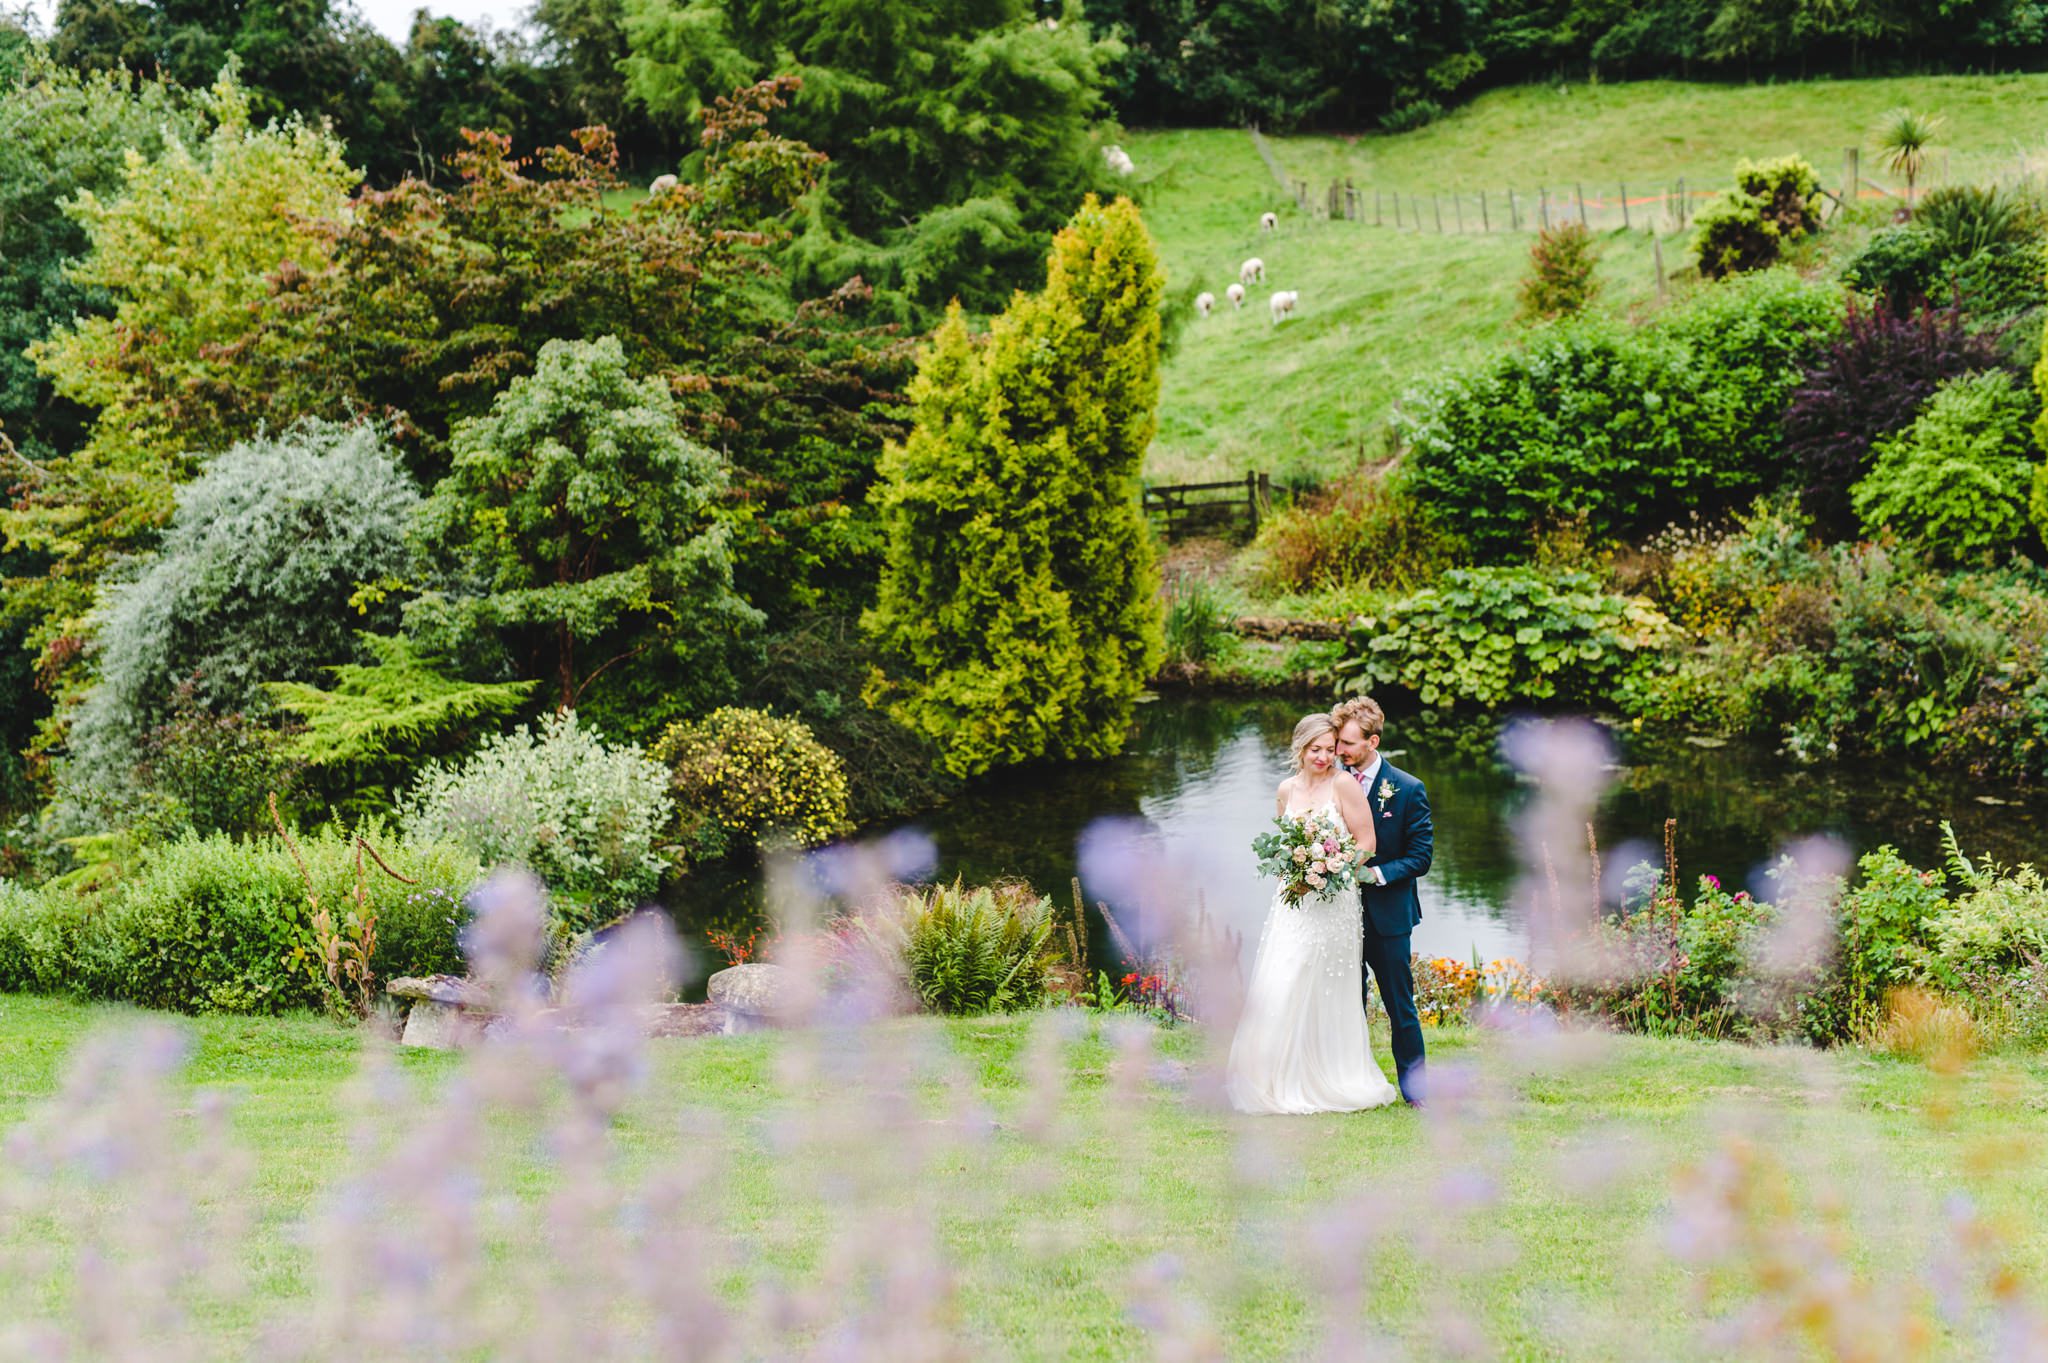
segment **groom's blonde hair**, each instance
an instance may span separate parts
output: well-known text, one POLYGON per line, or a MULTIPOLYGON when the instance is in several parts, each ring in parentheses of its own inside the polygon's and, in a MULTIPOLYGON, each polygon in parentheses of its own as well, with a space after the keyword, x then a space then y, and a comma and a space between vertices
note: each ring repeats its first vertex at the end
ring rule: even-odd
POLYGON ((1303 717, 1296 725, 1291 742, 1293 766, 1296 771, 1303 771, 1305 751, 1321 735, 1327 733, 1334 735, 1337 727, 1329 714, 1315 713, 1303 717))
POLYGON ((1347 722, 1355 722, 1360 726, 1363 736, 1368 738, 1383 733, 1385 717, 1382 707, 1372 698, 1365 696, 1357 696, 1340 703, 1333 708, 1328 716, 1338 733, 1347 722))

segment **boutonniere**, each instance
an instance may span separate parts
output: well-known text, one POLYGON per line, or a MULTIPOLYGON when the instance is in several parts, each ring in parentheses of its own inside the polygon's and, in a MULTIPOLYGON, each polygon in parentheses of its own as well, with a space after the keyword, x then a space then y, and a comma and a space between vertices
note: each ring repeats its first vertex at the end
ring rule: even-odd
POLYGON ((1378 788, 1377 793, 1383 813, 1395 793, 1395 789, 1389 780, 1383 779, 1378 788))

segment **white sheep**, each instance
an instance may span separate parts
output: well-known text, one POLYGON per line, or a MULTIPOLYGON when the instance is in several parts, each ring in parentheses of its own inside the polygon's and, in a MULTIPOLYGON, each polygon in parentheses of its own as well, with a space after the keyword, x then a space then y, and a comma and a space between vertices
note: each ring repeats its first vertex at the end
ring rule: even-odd
POLYGON ((1262 259, 1255 257, 1245 259, 1240 268, 1239 277, 1240 282, 1247 285, 1257 282, 1263 282, 1265 278, 1265 268, 1262 259))
POLYGON ((1135 172, 1134 162, 1120 146, 1112 145, 1104 149, 1105 159, 1110 169, 1122 176, 1128 176, 1135 172))
POLYGON ((679 186, 679 178, 673 174, 664 174, 655 178, 649 185, 649 197, 656 197, 674 190, 679 186))
POLYGON ((1233 283, 1226 288, 1226 296, 1232 305, 1234 309, 1241 310, 1246 294, 1243 284, 1233 283))
POLYGON ((1277 213, 1268 210, 1260 216, 1260 226, 1263 232, 1273 232, 1277 230, 1278 222, 1277 213))
POLYGON ((1198 294, 1195 300, 1195 308, 1200 317, 1207 318, 1211 314, 1216 302, 1215 295, 1211 292, 1205 291, 1198 294))
POLYGON ((1268 301, 1273 324, 1277 326, 1284 318, 1292 313, 1298 301, 1298 292, 1293 290, 1273 292, 1268 301))

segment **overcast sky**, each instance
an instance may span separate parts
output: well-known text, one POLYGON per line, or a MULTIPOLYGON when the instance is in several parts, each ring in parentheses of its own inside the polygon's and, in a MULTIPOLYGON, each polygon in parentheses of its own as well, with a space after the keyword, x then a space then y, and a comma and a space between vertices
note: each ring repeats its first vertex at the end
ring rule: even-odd
MULTIPOLYGON (((357 0, 358 7, 371 24, 402 46, 410 30, 412 13, 417 9, 425 8, 435 15, 451 16, 472 24, 485 19, 498 28, 512 27, 530 6, 530 0, 422 0, 357 0)), ((58 0, 31 0, 31 7, 47 30, 54 16, 58 0)))
POLYGON ((530 0, 426 0, 356 0, 366 20, 402 47, 409 32, 414 11, 423 7, 436 16, 449 16, 474 24, 487 19, 494 28, 514 27, 522 14, 531 7, 530 0))

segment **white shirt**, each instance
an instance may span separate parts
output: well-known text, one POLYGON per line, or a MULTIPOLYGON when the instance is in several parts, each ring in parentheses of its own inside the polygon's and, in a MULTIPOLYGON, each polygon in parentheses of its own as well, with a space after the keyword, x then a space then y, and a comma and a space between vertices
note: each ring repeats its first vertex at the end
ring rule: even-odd
MULTIPOLYGON (((1358 780, 1362 788, 1370 793, 1373 781, 1379 774, 1384 764, 1384 758, 1376 752, 1371 764, 1363 769, 1354 769, 1351 774, 1358 780)), ((1378 866, 1364 868, 1372 877, 1375 884, 1384 886, 1386 882, 1383 874, 1378 866)))

